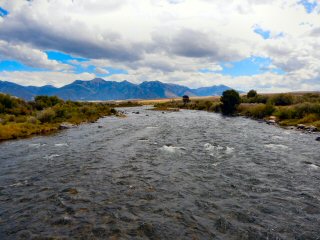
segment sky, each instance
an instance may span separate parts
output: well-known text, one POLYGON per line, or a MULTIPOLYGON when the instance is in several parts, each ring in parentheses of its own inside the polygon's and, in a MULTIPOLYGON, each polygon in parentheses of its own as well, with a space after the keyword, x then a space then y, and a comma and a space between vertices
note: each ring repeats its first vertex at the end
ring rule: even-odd
POLYGON ((158 81, 183 85, 194 88, 223 84, 239 90, 246 91, 252 89, 262 92, 320 91, 320 0, 150 0, 0 0, 0 80, 34 86, 53 85, 59 87, 77 80, 89 80, 98 77, 114 81, 127 80, 134 83, 140 83, 144 81, 158 81))

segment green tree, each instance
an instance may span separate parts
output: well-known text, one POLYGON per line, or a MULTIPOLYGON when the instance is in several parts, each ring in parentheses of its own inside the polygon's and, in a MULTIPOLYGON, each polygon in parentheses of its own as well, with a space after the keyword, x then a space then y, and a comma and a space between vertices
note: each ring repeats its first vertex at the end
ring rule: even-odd
POLYGON ((223 114, 228 115, 233 114, 236 110, 241 101, 240 97, 238 92, 234 90, 228 90, 224 91, 221 97, 222 107, 221 105, 221 110, 223 114))
POLYGON ((257 97, 257 92, 256 91, 252 89, 253 90, 250 90, 247 94, 247 98, 253 98, 257 97))

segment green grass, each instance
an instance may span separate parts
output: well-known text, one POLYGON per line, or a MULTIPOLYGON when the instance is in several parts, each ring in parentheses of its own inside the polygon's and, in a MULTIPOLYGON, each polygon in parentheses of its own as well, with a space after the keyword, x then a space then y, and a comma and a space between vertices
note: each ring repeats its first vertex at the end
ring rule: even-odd
POLYGON ((136 104, 129 103, 113 104, 64 101, 55 97, 40 96, 36 97, 34 101, 28 102, 12 97, 8 95, 0 94, 0 140, 22 138, 37 134, 44 134, 58 130, 61 123, 67 122, 73 124, 79 124, 87 122, 93 122, 104 116, 117 115, 118 117, 119 113, 113 108, 120 106, 136 106, 136 104))
POLYGON ((184 104, 182 100, 180 101, 170 101, 162 103, 155 104, 154 107, 157 109, 180 109, 199 110, 203 110, 213 112, 219 111, 221 103, 219 101, 199 100, 191 100, 189 103, 185 104, 184 104))

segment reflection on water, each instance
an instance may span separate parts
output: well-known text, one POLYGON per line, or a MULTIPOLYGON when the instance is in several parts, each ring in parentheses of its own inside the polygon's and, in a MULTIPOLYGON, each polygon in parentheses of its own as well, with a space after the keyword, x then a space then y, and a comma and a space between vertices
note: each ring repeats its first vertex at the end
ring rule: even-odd
POLYGON ((47 137, 36 137, 31 139, 5 142, 0 145, 0 239, 65 238, 72 237, 88 239, 104 239, 108 238, 121 239, 307 239, 317 239, 320 235, 320 144, 314 140, 315 136, 282 129, 242 118, 224 118, 217 114, 204 112, 186 111, 167 113, 148 111, 139 107, 140 114, 131 114, 138 109, 126 109, 129 118, 104 118, 95 124, 84 125, 47 137))

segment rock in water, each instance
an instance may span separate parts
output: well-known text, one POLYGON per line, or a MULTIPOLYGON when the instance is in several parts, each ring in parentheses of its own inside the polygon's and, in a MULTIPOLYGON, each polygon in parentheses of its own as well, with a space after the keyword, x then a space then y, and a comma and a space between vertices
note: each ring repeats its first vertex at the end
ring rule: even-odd
POLYGON ((297 126, 297 130, 298 129, 304 130, 306 127, 306 125, 302 124, 298 124, 297 126))
POLYGON ((320 136, 316 138, 316 141, 320 141, 320 136))
POLYGON ((75 127, 75 125, 68 123, 61 123, 59 127, 60 130, 65 129, 67 129, 75 127))
POLYGON ((266 120, 266 122, 267 124, 272 125, 276 124, 276 121, 274 120, 266 120))
POLYGON ((306 130, 310 132, 316 132, 317 130, 318 129, 314 126, 310 126, 306 127, 306 130))

